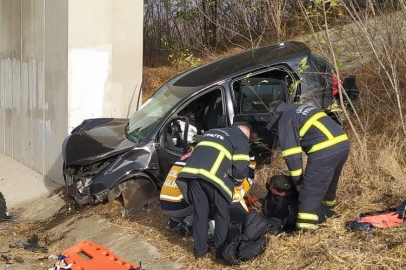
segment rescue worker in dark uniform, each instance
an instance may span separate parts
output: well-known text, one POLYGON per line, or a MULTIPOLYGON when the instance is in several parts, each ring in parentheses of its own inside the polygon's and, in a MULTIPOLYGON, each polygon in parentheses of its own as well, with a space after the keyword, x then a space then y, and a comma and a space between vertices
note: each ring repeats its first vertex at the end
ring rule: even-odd
POLYGON ((209 209, 212 205, 214 209, 215 228, 214 239, 216 250, 216 259, 221 259, 221 252, 226 240, 228 228, 230 222, 229 211, 230 205, 233 201, 233 191, 236 186, 239 189, 248 172, 248 167, 250 162, 249 155, 249 139, 251 132, 250 124, 241 122, 235 124, 231 127, 207 130, 192 153, 178 177, 178 181, 188 181, 188 195, 190 200, 194 207, 193 226, 194 248, 194 253, 197 258, 204 257, 208 250, 207 243, 207 222, 209 215, 209 209))
MULTIPOLYGON (((160 198, 159 198, 161 209, 169 218, 167 225, 167 229, 174 230, 183 235, 190 237, 192 234, 192 227, 194 207, 186 201, 187 195, 187 186, 178 187, 176 182, 178 175, 186 163, 192 152, 183 155, 179 161, 175 162, 167 176, 160 192, 160 198)), ((245 195, 248 194, 255 176, 254 170, 256 165, 254 156, 250 156, 250 162, 248 176, 242 183, 242 189, 234 189, 233 202, 230 208, 230 222, 237 221, 243 222, 249 211, 244 199, 245 195)), ((187 184, 186 182, 182 182, 182 184, 187 184)))
POLYGON ((192 204, 191 206, 185 199, 177 185, 176 182, 178 175, 185 165, 187 160, 190 156, 192 152, 190 152, 185 155, 181 157, 180 161, 175 162, 168 174, 162 187, 160 194, 160 205, 162 210, 165 214, 169 216, 169 220, 167 226, 168 229, 174 229, 180 233, 186 236, 191 236, 192 232, 193 213, 194 209, 192 204))
POLYGON ((334 209, 336 202, 336 194, 337 186, 342 169, 348 157, 350 146, 347 136, 340 126, 329 117, 325 113, 315 106, 303 104, 294 104, 290 105, 281 101, 271 102, 269 110, 273 120, 268 124, 268 129, 272 129, 277 126, 281 151, 291 175, 294 183, 299 191, 299 211, 296 226, 299 229, 317 229, 319 223, 324 222, 326 217, 332 217, 335 213, 334 209), (306 171, 303 173, 302 154, 303 150, 308 156, 306 171))

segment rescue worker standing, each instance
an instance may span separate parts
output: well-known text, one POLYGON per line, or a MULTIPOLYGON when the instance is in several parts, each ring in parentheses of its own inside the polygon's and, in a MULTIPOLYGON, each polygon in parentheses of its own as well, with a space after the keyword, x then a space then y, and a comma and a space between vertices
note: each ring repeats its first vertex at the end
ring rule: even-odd
POLYGON ((249 139, 251 132, 251 126, 247 123, 242 122, 226 128, 212 129, 204 134, 191 155, 178 177, 179 181, 188 181, 188 195, 190 200, 194 207, 193 227, 194 245, 194 253, 197 258, 204 257, 208 250, 207 243, 207 222, 209 214, 209 208, 213 206, 214 210, 215 229, 214 238, 216 250, 216 259, 221 259, 221 252, 226 240, 230 220, 229 213, 229 207, 233 200, 233 191, 235 186, 239 187, 247 175, 249 163, 249 139))
POLYGON ((281 151, 291 175, 294 183, 299 191, 299 209, 296 227, 299 229, 317 229, 319 223, 323 222, 326 217, 332 217, 335 213, 334 209, 336 202, 336 194, 337 186, 342 169, 348 157, 350 146, 347 136, 340 126, 317 107, 305 104, 301 105, 297 104, 290 105, 281 101, 271 102, 269 110, 273 120, 268 125, 268 129, 272 129, 277 126, 281 151), (305 172, 303 174, 302 155, 302 151, 306 152, 308 159, 305 172))

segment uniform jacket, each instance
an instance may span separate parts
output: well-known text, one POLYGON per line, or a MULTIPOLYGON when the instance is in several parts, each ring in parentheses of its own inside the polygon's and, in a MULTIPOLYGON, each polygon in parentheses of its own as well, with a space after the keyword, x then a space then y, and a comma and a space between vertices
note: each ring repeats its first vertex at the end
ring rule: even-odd
POLYGON ((182 179, 199 178, 210 182, 216 186, 230 203, 232 202, 234 186, 241 184, 248 174, 250 160, 249 155, 249 144, 248 139, 244 133, 237 127, 232 126, 225 128, 208 130, 202 137, 178 177, 178 179, 182 179))
MULTIPOLYGON (((185 198, 187 198, 187 181, 183 181, 178 185, 179 182, 175 180, 177 180, 178 175, 186 163, 192 152, 189 152, 173 165, 165 180, 160 193, 160 200, 161 210, 172 211, 183 209, 189 206, 189 204, 185 198)), ((255 176, 255 157, 251 155, 248 176, 242 183, 242 189, 240 190, 235 189, 233 197, 233 204, 241 205, 244 210, 248 213, 248 208, 244 200, 244 197, 249 191, 255 176)))
POLYGON ((304 104, 300 105, 296 104, 290 105, 283 103, 276 108, 276 114, 281 114, 278 124, 278 132, 281 151, 293 179, 297 184, 300 180, 303 174, 302 163, 302 150, 312 159, 324 158, 330 155, 334 155, 338 152, 349 148, 348 137, 338 124, 335 122, 322 111, 316 107, 304 104))
POLYGON ((161 189, 160 196, 160 204, 162 210, 173 211, 183 209, 189 206, 189 205, 182 194, 181 191, 176 183, 176 178, 177 180, 178 175, 183 168, 191 154, 191 152, 189 152, 173 165, 167 176, 163 185, 161 189))

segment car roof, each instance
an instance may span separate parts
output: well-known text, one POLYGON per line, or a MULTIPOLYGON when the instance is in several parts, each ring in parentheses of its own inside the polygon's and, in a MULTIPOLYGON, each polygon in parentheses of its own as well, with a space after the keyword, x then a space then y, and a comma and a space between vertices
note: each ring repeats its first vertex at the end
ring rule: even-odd
POLYGON ((310 49, 304 43, 293 41, 282 43, 280 43, 262 47, 244 52, 203 65, 190 70, 174 78, 167 83, 169 87, 177 96, 185 97, 205 87, 233 76, 271 64, 274 64, 280 61, 287 62, 310 54, 310 49))

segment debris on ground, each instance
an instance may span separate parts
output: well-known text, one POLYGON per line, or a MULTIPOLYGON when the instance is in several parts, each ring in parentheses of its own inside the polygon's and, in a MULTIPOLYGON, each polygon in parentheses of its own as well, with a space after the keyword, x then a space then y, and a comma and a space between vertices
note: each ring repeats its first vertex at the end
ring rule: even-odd
POLYGON ((123 218, 130 217, 135 217, 137 213, 137 210, 135 208, 131 208, 129 209, 125 209, 121 211, 122 216, 123 218))
POLYGON ((55 261, 59 259, 59 256, 52 254, 48 256, 48 260, 51 261, 55 261))
POLYGON ((22 257, 18 256, 19 257, 15 257, 14 260, 19 263, 21 264, 24 263, 24 259, 22 257))
POLYGON ((35 235, 35 234, 25 242, 24 240, 19 240, 16 242, 9 244, 9 248, 23 248, 26 250, 39 253, 47 253, 48 249, 46 247, 40 246, 39 247, 38 240, 38 235, 35 235))
POLYGON ((62 256, 59 256, 58 260, 52 268, 51 268, 47 270, 52 270, 67 269, 71 269, 74 264, 72 263, 68 263, 64 260, 68 257, 60 255, 62 256))
POLYGON ((361 214, 353 221, 346 222, 346 228, 349 230, 371 230, 374 228, 390 228, 399 225, 404 222, 405 218, 406 205, 406 201, 405 201, 395 209, 388 209, 380 211, 370 212, 361 214))
POLYGON ((18 241, 14 243, 9 244, 9 248, 24 248, 24 242, 21 240, 18 241))
POLYGON ((12 259, 8 256, 4 254, 3 255, 2 253, 1 258, 6 264, 12 264, 12 259))

